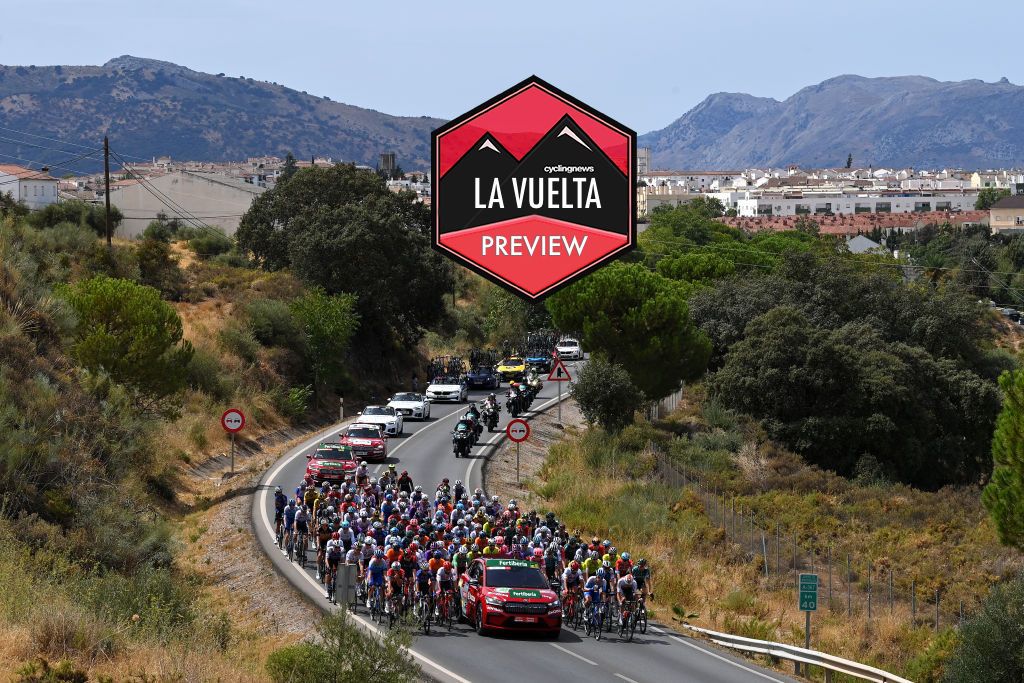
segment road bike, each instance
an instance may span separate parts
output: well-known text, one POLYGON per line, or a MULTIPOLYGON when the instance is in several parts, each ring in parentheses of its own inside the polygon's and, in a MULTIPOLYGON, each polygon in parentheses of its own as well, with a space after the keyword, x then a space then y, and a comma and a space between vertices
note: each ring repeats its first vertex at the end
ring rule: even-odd
POLYGON ((432 608, 430 594, 420 592, 417 595, 413 610, 413 613, 425 635, 429 635, 430 631, 432 616, 432 608))
POLYGON ((646 634, 648 623, 648 619, 645 596, 641 595, 638 599, 636 610, 636 620, 637 626, 642 634, 646 634))
POLYGON ((582 622, 582 612, 579 591, 570 588, 566 593, 563 603, 563 618, 568 625, 575 630, 578 630, 582 622))
POLYGON ((631 641, 637 626, 637 599, 633 598, 625 601, 621 613, 618 632, 620 639, 624 637, 631 641))
POLYGON ((452 590, 447 590, 442 593, 438 606, 438 623, 446 625, 448 630, 451 631, 454 624, 454 617, 455 613, 453 603, 454 599, 452 590))
POLYGON ((404 605, 402 592, 394 593, 388 597, 388 616, 389 628, 393 628, 395 624, 401 619, 404 605))
POLYGON ((327 601, 337 604, 336 586, 337 574, 337 566, 333 566, 328 569, 326 573, 326 579, 327 601))
POLYGON ((585 631, 587 636, 593 635, 597 641, 601 639, 601 634, 606 612, 605 604, 603 603, 592 603, 588 606, 588 614, 585 623, 585 631))
POLYGON ((306 563, 308 542, 306 533, 300 531, 297 535, 297 541, 295 545, 295 552, 298 558, 298 562, 300 567, 304 568, 306 563))
POLYGON ((370 595, 369 599, 371 620, 379 624, 383 622, 384 611, 383 608, 382 587, 375 585, 370 587, 369 591, 370 595))

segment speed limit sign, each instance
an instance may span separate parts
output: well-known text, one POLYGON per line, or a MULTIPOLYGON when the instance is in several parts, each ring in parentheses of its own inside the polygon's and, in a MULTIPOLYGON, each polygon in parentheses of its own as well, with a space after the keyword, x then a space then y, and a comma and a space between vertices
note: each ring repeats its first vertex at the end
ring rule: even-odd
POLYGON ((221 423, 224 430, 232 434, 241 431, 245 424, 245 417, 241 410, 232 408, 224 412, 221 419, 221 423))

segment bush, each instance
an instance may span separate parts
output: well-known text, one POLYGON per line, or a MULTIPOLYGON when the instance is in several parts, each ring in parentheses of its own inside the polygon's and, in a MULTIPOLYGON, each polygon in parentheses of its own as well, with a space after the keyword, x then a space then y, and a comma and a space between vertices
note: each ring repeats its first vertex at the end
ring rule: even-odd
POLYGON ((304 417, 308 410, 313 394, 313 390, 311 385, 293 387, 285 391, 278 392, 275 402, 279 411, 286 416, 294 420, 304 417))
POLYGON ((943 680, 947 683, 973 683, 977 681, 985 681, 991 683, 1017 683, 1024 679, 1024 576, 1019 576, 1012 580, 994 587, 982 605, 980 611, 962 626, 959 640, 947 665, 943 680))
POLYGON ((291 683, 295 681, 315 681, 319 683, 341 683, 351 681, 377 681, 386 680, 393 683, 404 683, 418 680, 420 672, 405 648, 410 640, 409 634, 400 629, 391 630, 382 638, 368 635, 352 623, 346 612, 325 617, 318 625, 317 641, 288 646, 271 653, 266 664, 267 671, 274 683, 291 683))
POLYGON ((207 227, 203 229, 197 229, 193 237, 187 241, 189 248, 202 258, 208 258, 229 252, 234 246, 234 241, 218 228, 207 227))
POLYGON ((597 423, 614 434, 633 422, 634 412, 643 405, 644 399, 642 392, 634 385, 628 373, 620 366, 609 363, 597 357, 591 359, 583 368, 570 391, 572 398, 577 401, 586 420, 590 423, 597 423))
MULTIPOLYGON (((37 228, 50 228, 64 222, 68 222, 89 228, 97 235, 106 236, 105 207, 80 201, 68 201, 51 204, 38 211, 32 212, 28 217, 29 223, 37 228)), ((117 207, 111 206, 111 230, 116 230, 123 219, 123 215, 117 207)))
POLYGON ((141 283, 155 288, 160 291, 163 296, 174 301, 180 301, 185 293, 186 287, 184 275, 178 266, 177 260, 172 254, 170 246, 167 242, 156 239, 146 238, 139 246, 136 253, 141 283))
POLYGON ((205 348, 196 348, 188 366, 187 381, 190 388, 204 393, 220 401, 226 400, 233 393, 232 388, 224 380, 221 375, 221 362, 215 355, 205 348))
POLYGON ((76 668, 73 663, 67 660, 62 660, 53 668, 45 658, 41 658, 27 664, 18 670, 18 683, 87 683, 88 675, 85 671, 76 668))
POLYGON ((255 339, 265 346, 279 346, 298 350, 302 348, 304 339, 302 332, 289 306, 281 301, 270 299, 257 299, 243 305, 242 312, 255 339))
POLYGON ((918 683, 938 683, 942 680, 946 662, 952 653, 957 641, 957 633, 952 627, 943 630, 930 640, 926 648, 915 656, 907 665, 903 676, 918 683))
POLYGON ((249 328, 235 321, 231 321, 221 330, 218 336, 220 343, 224 349, 249 363, 255 362, 259 353, 260 345, 249 328))

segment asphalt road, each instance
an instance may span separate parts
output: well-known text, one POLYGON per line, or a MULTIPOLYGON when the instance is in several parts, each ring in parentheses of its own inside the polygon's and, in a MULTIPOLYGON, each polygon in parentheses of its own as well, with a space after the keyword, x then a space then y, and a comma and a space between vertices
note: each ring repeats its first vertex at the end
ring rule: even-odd
MULTIPOLYGON (((605 681, 613 683, 662 683, 666 681, 698 681, 712 683, 756 683, 793 680, 695 640, 677 635, 652 625, 645 636, 636 632, 633 642, 619 642, 615 634, 605 634, 600 642, 565 627, 557 641, 543 640, 525 635, 480 637, 467 625, 459 624, 450 632, 433 629, 429 636, 417 635, 410 651, 429 676, 444 681, 471 682, 571 680, 576 676, 585 676, 590 683, 605 681)), ((405 435, 389 440, 389 460, 375 468, 381 471, 394 461, 400 471, 407 468, 416 483, 430 491, 445 477, 463 480, 470 491, 482 484, 482 464, 498 440, 504 437, 504 425, 509 416, 503 409, 499 433, 485 434, 468 459, 456 459, 451 451, 450 432, 465 405, 433 403, 431 420, 424 422, 405 422, 405 435)), ((294 489, 305 473, 306 453, 341 430, 338 424, 290 450, 267 471, 253 500, 253 528, 266 554, 292 584, 325 610, 331 608, 315 578, 315 567, 303 571, 289 561, 273 543, 273 486, 294 489)), ((556 404, 557 387, 552 383, 547 383, 528 415, 556 404)), ((354 616, 365 627, 372 628, 363 609, 354 616)), ((471 398, 481 399, 487 392, 471 392, 471 398)))

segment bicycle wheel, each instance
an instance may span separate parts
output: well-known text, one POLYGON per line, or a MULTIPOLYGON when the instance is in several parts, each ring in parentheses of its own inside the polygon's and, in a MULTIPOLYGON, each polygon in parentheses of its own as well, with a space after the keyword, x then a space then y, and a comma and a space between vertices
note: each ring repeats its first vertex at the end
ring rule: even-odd
POLYGON ((584 621, 584 626, 585 634, 588 638, 592 633, 594 619, 594 615, 591 610, 584 621))
POLYGON ((600 641, 602 634, 604 617, 606 610, 603 606, 600 608, 595 608, 595 614, 594 635, 596 640, 600 641))
POLYGON ((641 634, 646 634, 647 628, 647 612, 645 607, 642 605, 638 608, 637 617, 637 624, 640 630, 641 634))
POLYGON ((629 614, 628 627, 628 640, 632 642, 634 635, 637 625, 637 620, 635 610, 629 614))

